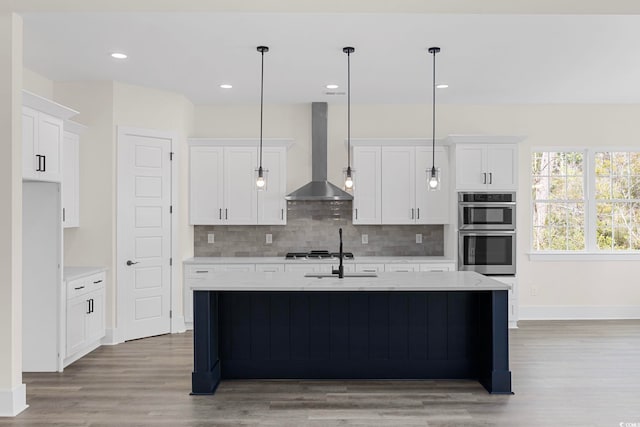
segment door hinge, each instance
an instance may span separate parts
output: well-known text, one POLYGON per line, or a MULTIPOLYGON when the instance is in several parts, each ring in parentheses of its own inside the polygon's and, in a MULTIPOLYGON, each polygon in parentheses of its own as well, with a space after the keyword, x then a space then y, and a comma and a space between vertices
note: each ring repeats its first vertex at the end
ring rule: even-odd
POLYGON ((170 257, 169 261, 169 265, 172 266, 172 257, 170 257))
POLYGON ((172 213, 172 205, 170 205, 170 209, 169 210, 171 215, 172 213))
POLYGON ((172 318, 172 310, 171 309, 169 314, 170 316, 168 317, 172 318))
POLYGON ((174 152, 170 152, 169 155, 170 153, 170 161, 171 161, 173 160, 174 152))

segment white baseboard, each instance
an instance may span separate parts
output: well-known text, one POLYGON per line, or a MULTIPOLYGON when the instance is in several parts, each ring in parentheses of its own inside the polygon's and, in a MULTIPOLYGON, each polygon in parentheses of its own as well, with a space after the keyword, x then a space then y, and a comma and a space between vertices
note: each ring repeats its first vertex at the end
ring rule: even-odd
POLYGON ((0 389, 0 417, 14 417, 29 407, 26 403, 26 384, 22 384, 12 389, 0 389))
POLYGON ((619 319, 640 319, 640 306, 519 306, 519 320, 596 320, 619 319))
POLYGON ((124 342, 123 340, 120 340, 118 330, 115 328, 109 328, 105 330, 105 335, 102 339, 101 341, 102 345, 115 345, 124 342))
POLYGON ((186 332, 186 328, 184 318, 184 316, 177 316, 173 318, 172 317, 171 328, 171 333, 182 333, 186 332))

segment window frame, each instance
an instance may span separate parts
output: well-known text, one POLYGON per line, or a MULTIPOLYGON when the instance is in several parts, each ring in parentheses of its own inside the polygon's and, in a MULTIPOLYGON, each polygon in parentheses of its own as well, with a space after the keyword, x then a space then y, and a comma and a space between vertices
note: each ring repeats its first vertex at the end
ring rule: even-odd
POLYGON ((529 179, 528 191, 530 199, 529 207, 530 219, 529 233, 530 237, 528 256, 532 260, 538 260, 542 261, 549 260, 555 261, 560 260, 640 260, 640 250, 622 250, 600 249, 597 244, 597 216, 595 163, 596 153, 601 152, 640 152, 640 148, 620 146, 601 146, 595 147, 573 146, 549 146, 547 147, 531 147, 528 163, 528 171, 529 179), (586 163, 583 167, 583 183, 585 219, 584 224, 585 250, 535 250, 534 245, 534 234, 533 211, 535 201, 532 194, 533 180, 532 159, 535 152, 581 152, 586 163))

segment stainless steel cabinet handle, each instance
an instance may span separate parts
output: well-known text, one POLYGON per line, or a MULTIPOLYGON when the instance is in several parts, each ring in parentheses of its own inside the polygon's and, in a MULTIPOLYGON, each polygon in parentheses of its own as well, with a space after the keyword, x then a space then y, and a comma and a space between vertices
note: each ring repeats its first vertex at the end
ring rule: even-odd
POLYGON ((208 273, 208 270, 197 270, 196 273, 208 273))
POLYGON ((364 269, 361 271, 366 272, 378 272, 374 269, 364 269))
POLYGON ((225 208, 225 220, 228 220, 228 210, 229 209, 225 208))
POLYGON ((358 217, 358 210, 356 207, 355 212, 355 218, 357 221, 358 217))
POLYGON ((93 282, 95 284, 97 284, 102 282, 102 280, 98 280, 93 282))
POLYGON ((417 219, 420 219, 420 210, 421 209, 417 208, 417 219))
POLYGON ((487 182, 487 174, 485 173, 483 173, 483 184, 486 184, 487 182))
POLYGON ((489 184, 492 184, 492 173, 489 173, 489 184))
POLYGON ((411 219, 414 219, 414 215, 415 211, 414 213, 415 209, 413 207, 411 210, 411 219))
POLYGON ((219 218, 221 221, 222 217, 222 208, 220 208, 219 211, 219 218))
POLYGON ((127 260, 126 265, 129 266, 139 263, 140 262, 134 262, 130 260, 127 260))
POLYGON ((83 289, 86 287, 83 285, 84 286, 74 287, 74 290, 78 290, 83 289))
POLYGON ((281 209, 281 220, 285 219, 284 218, 284 209, 281 209))

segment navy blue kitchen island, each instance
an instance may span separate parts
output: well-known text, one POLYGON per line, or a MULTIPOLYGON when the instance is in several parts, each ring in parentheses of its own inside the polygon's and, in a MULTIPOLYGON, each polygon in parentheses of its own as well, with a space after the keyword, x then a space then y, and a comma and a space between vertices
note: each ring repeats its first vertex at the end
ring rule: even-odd
POLYGON ((192 394, 213 394, 222 379, 475 379, 491 393, 512 393, 508 351, 508 290, 506 285, 472 272, 445 273, 381 273, 377 278, 305 278, 296 273, 224 273, 194 289, 194 370, 192 374, 192 394))

